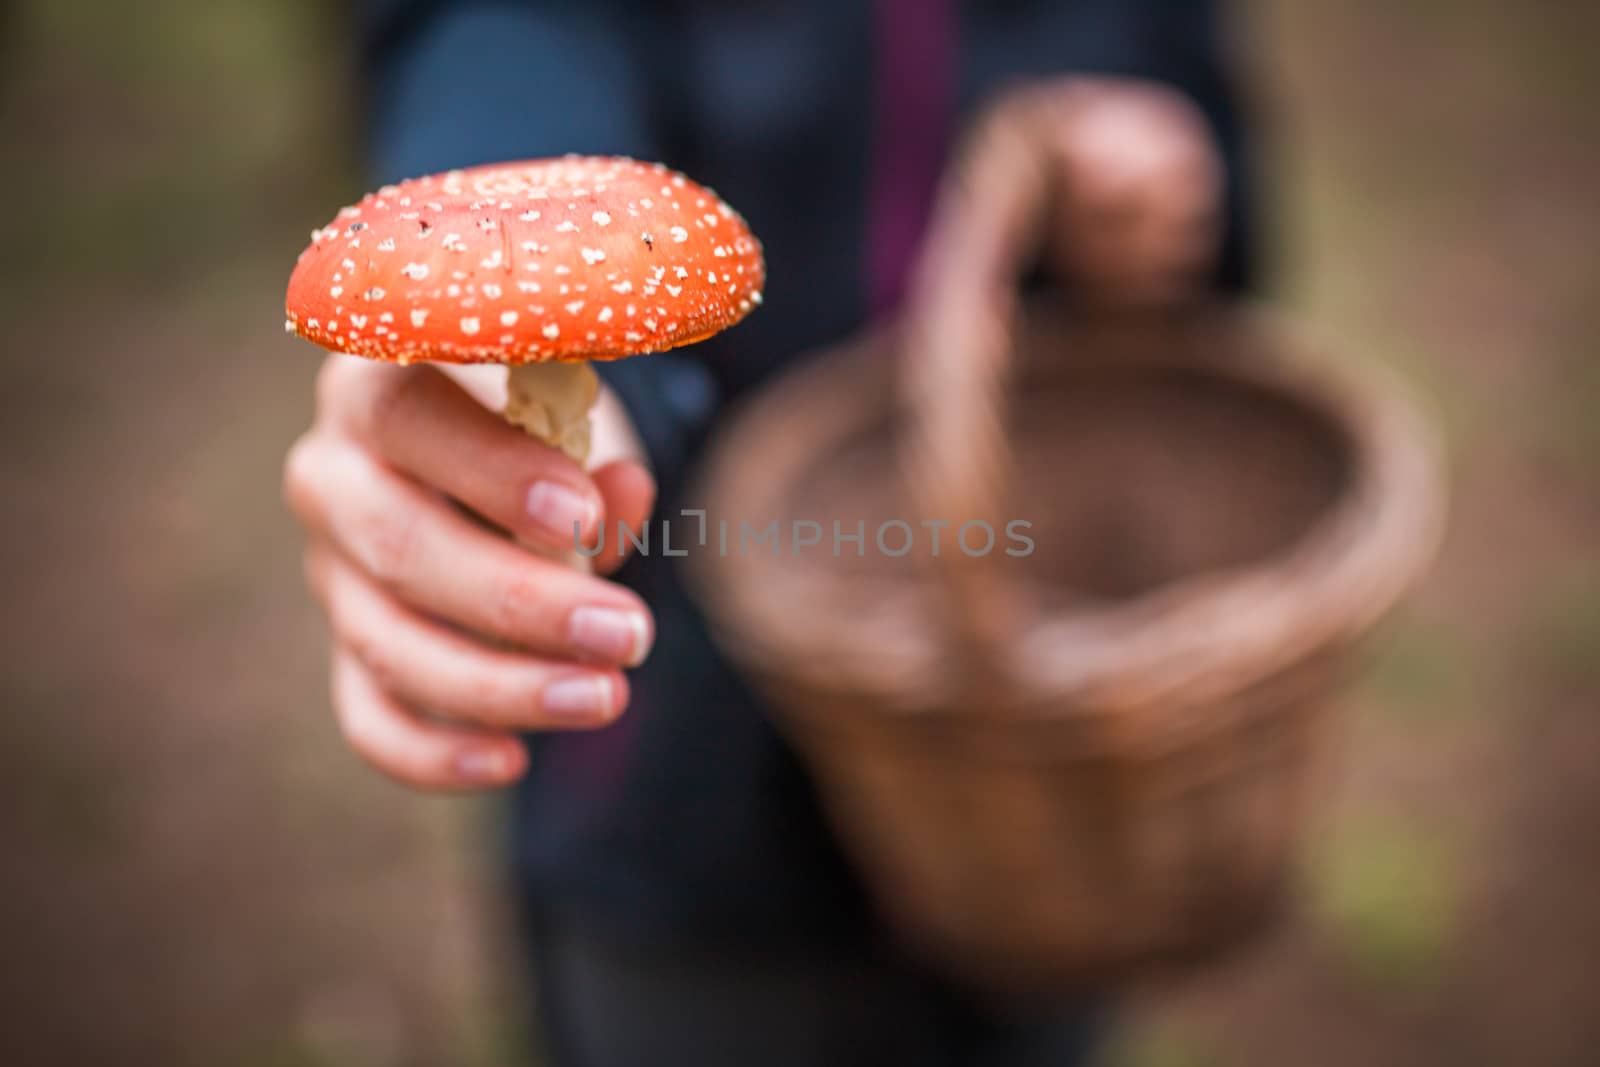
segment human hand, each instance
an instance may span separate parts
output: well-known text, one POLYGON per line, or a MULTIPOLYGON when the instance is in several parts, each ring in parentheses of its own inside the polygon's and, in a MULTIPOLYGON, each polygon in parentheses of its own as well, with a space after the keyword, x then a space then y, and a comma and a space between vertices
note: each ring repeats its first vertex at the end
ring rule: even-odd
MULTIPOLYGON (((640 526, 651 512, 654 480, 634 459, 615 459, 586 474, 567 457, 509 426, 488 407, 505 372, 499 368, 470 368, 448 375, 430 366, 396 367, 333 355, 319 376, 314 426, 293 445, 285 465, 284 496, 310 536, 305 556, 307 579, 330 620, 333 640, 332 696, 338 721, 349 745, 390 777, 421 789, 482 789, 508 785, 525 773, 526 755, 516 731, 594 728, 615 720, 628 702, 628 685, 620 669, 642 661, 654 638, 650 611, 633 592, 520 547, 571 551, 575 524, 590 545, 603 522, 640 526), (506 537, 465 514, 453 502, 506 531, 506 537)), ((613 402, 598 420, 597 453, 611 457, 628 450, 613 402)), ((622 562, 621 538, 609 538, 595 568, 605 574, 622 562)))
POLYGON ((1096 297, 1118 303, 1150 303, 1171 300, 1192 290, 1216 257, 1221 239, 1223 165, 1203 114, 1181 93, 1154 83, 1118 78, 1077 78, 1060 98, 1052 125, 1061 164, 1054 202, 1060 206, 1049 244, 1051 257, 1062 272, 1096 297))

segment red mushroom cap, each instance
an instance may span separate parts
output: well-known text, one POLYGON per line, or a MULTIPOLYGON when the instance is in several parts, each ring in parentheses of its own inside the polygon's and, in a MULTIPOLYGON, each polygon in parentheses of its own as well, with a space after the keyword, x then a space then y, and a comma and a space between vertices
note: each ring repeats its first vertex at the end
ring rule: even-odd
POLYGON ((741 217, 710 190, 665 167, 624 158, 575 157, 491 165, 410 180, 369 195, 313 234, 289 281, 286 329, 332 350, 403 363, 414 361, 520 363, 613 359, 691 344, 736 323, 759 303, 766 275, 760 244, 741 217))

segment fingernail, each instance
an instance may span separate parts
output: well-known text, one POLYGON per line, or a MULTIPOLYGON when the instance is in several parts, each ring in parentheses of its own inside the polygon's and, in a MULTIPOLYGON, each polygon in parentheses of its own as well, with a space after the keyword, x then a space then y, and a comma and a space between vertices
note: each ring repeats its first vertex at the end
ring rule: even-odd
POLYGON ((610 678, 597 675, 575 675, 551 681, 543 690, 542 705, 545 712, 553 717, 589 720, 608 717, 612 707, 612 684, 610 678))
POLYGON ((455 762, 457 773, 466 780, 489 783, 503 781, 511 769, 506 758, 499 751, 469 750, 457 755, 455 762))
POLYGON ((578 651, 593 658, 620 663, 633 668, 643 661, 649 650, 648 626, 644 616, 637 612, 598 606, 580 606, 572 612, 569 622, 569 640, 578 651))
POLYGON ((562 538, 575 540, 574 525, 580 530, 588 525, 594 514, 594 507, 581 493, 555 482, 539 481, 529 489, 526 499, 526 508, 530 518, 548 534, 562 538))

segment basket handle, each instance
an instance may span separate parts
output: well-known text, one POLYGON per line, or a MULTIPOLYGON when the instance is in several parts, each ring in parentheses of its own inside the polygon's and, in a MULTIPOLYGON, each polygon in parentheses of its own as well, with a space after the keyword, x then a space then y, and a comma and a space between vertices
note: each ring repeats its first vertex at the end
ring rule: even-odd
POLYGON ((1043 253, 1065 264, 1064 247, 1072 235, 1054 216, 1062 188, 1071 177, 1061 134, 1084 108, 1110 89, 1126 90, 1121 79, 1076 77, 1025 84, 1002 95, 971 127, 941 185, 927 239, 913 273, 899 344, 898 392, 907 423, 899 454, 912 502, 926 518, 949 520, 953 536, 965 522, 987 522, 997 538, 990 553, 974 558, 957 543, 941 547, 937 569, 949 599, 949 618, 963 645, 980 649, 990 661, 1018 625, 1018 601, 1001 577, 1006 521, 1002 511, 1010 497, 1013 456, 1006 432, 1006 395, 1015 354, 1020 275, 1043 253))
MULTIPOLYGON (((1034 255, 1056 165, 1041 127, 1043 87, 1015 91, 990 108, 968 134, 942 183, 927 238, 913 274, 901 331, 896 379, 906 426, 900 444, 900 461, 912 504, 924 520, 946 520, 935 569, 948 602, 946 612, 959 647, 974 651, 980 669, 989 667, 1016 624, 1014 599, 997 573, 995 554, 1005 543, 1003 508, 1009 497, 1013 458, 1006 430, 1006 391, 1011 372, 1019 274, 1034 255), (970 555, 960 539, 963 526, 985 522, 998 539, 988 554, 970 555)), ((974 538, 984 538, 982 528, 971 529, 974 538)))

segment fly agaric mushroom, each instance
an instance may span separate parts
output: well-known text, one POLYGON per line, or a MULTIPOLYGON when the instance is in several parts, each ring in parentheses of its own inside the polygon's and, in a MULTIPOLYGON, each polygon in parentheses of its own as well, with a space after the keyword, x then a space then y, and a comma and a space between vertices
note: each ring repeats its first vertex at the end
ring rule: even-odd
POLYGON ((600 386, 589 362, 661 351, 701 341, 736 323, 761 302, 765 275, 761 246, 742 218, 710 190, 663 166, 622 157, 571 157, 480 166, 388 185, 340 212, 331 224, 314 231, 291 276, 286 299, 287 330, 331 350, 391 362, 495 363, 509 366, 506 419, 584 464, 590 445, 590 411, 600 386))

